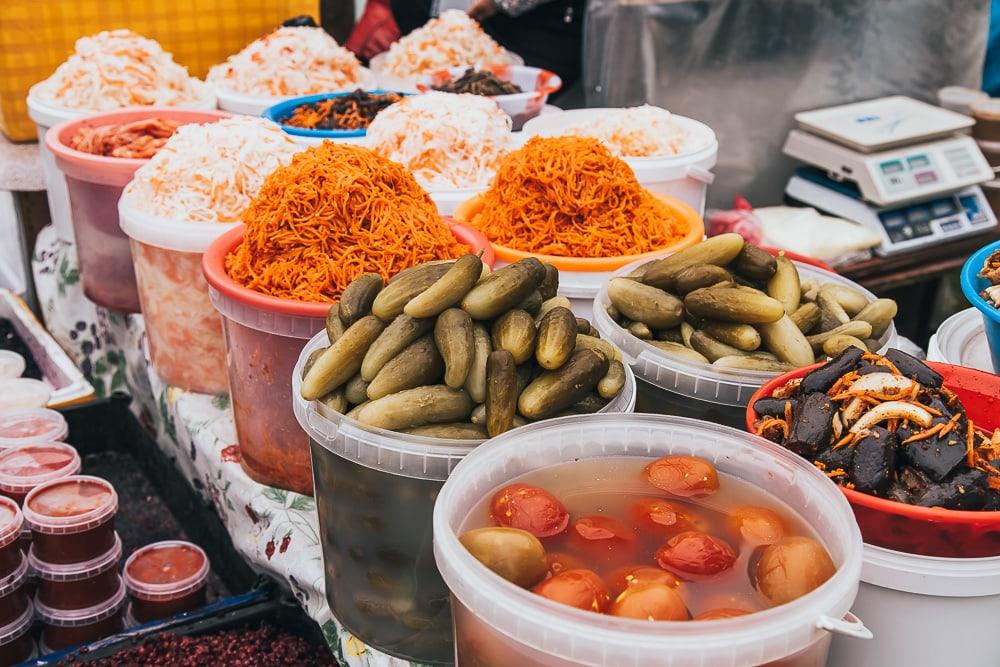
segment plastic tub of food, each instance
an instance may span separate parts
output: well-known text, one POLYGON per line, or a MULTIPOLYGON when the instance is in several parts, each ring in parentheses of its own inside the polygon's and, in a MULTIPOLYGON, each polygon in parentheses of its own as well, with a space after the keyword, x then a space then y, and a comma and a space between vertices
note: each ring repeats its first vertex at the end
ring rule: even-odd
POLYGON ((4 626, 14 621, 22 615, 25 609, 30 607, 29 598, 25 586, 28 575, 28 558, 18 552, 19 562, 15 570, 0 580, 0 626, 4 626))
MULTIPOLYGON (((285 122, 298 107, 309 104, 313 104, 335 98, 345 97, 354 93, 341 92, 339 93, 327 93, 291 98, 270 106, 263 111, 262 117, 276 123, 295 140, 304 145, 317 145, 326 140, 362 143, 367 133, 366 129, 310 129, 285 124, 285 122)), ((373 95, 381 95, 393 93, 404 96, 408 94, 387 90, 372 90, 367 92, 373 95)))
POLYGON ((52 387, 47 381, 30 378, 17 378, 13 379, 0 379, 0 410, 27 409, 37 409, 48 405, 53 393, 52 387))
POLYGON ((114 518, 118 508, 118 498, 114 487, 105 480, 93 476, 77 475, 47 482, 33 489, 25 498, 23 512, 26 521, 32 530, 33 552, 38 559, 53 564, 69 564, 98 558, 113 548, 116 538, 114 518))
POLYGON ((113 596, 117 592, 119 584, 118 565, 122 555, 122 543, 116 533, 114 540, 114 546, 104 554, 94 559, 68 564, 51 564, 38 559, 32 549, 28 556, 28 562, 39 578, 37 599, 41 604, 49 608, 59 610, 76 610, 88 608, 101 603, 113 596))
MULTIPOLYGON (((626 265, 639 265, 666 253, 675 252, 697 244, 704 238, 704 223, 699 214, 684 202, 666 195, 658 194, 658 198, 668 205, 674 214, 688 223, 689 227, 687 234, 673 245, 647 253, 604 258, 590 258, 568 257, 531 253, 493 244, 493 248, 497 258, 497 268, 527 257, 535 257, 556 267, 559 271, 559 294, 570 299, 572 309, 577 316, 591 319, 593 312, 594 300, 617 270, 626 265)), ((466 224, 475 217, 484 205, 482 197, 474 196, 463 201, 454 212, 455 219, 466 224)))
POLYGON ((96 303, 111 309, 129 312, 139 312, 140 306, 127 238, 120 228, 117 214, 118 200, 136 170, 147 163, 148 159, 127 159, 90 154, 70 148, 69 143, 81 128, 123 123, 154 118, 195 123, 213 122, 229 115, 213 111, 194 111, 155 107, 103 113, 63 122, 51 128, 45 135, 46 148, 54 155, 57 168, 64 174, 71 204, 71 213, 85 294, 96 303))
POLYGON ((992 365, 994 372, 1000 373, 1000 309, 981 296, 980 292, 990 286, 990 282, 986 278, 978 276, 986 261, 992 254, 1000 249, 1000 240, 977 251, 966 260, 961 273, 961 283, 963 292, 967 300, 981 313, 986 336, 989 346, 992 365))
POLYGON ((30 631, 34 620, 34 609, 29 600, 27 608, 18 618, 0 628, 0 665, 15 665, 36 656, 36 647, 30 631))
MULTIPOLYGON (((431 542, 431 516, 438 491, 456 464, 484 441, 474 440, 448 440, 409 435, 363 425, 318 403, 301 399, 301 371, 311 352, 329 343, 324 330, 305 345, 291 377, 295 416, 310 440, 325 565, 327 599, 336 618, 360 640, 394 656, 425 663, 450 663, 453 654, 451 625, 446 588, 435 568, 431 542)), ((629 375, 624 390, 604 408, 604 412, 630 412, 634 405, 634 378, 629 375)))
POLYGON ((544 107, 550 94, 557 92, 562 86, 562 79, 553 72, 535 67, 519 65, 485 65, 477 67, 455 67, 433 73, 422 78, 416 88, 421 92, 435 89, 461 77, 469 69, 490 72, 503 81, 508 81, 519 87, 522 92, 518 93, 494 95, 490 96, 507 115, 511 117, 513 124, 512 131, 520 131, 528 121, 538 116, 544 107))
MULTIPOLYGON (((715 166, 719 146, 714 131, 706 125, 694 119, 671 114, 670 118, 692 138, 691 143, 692 149, 677 155, 644 157, 625 157, 621 158, 633 169, 638 182, 654 193, 669 195, 679 199, 695 209, 700 217, 704 212, 707 187, 715 180, 711 169, 715 166)), ((522 130, 525 136, 560 136, 573 133, 567 129, 596 119, 609 112, 618 109, 602 108, 568 110, 558 114, 545 114, 528 121, 522 130)))
POLYGON ((61 441, 68 435, 68 425, 62 414, 56 411, 44 408, 29 408, 0 411, 0 449, 18 447, 29 443, 61 441))
POLYGON ((20 505, 31 490, 46 482, 75 475, 81 470, 81 459, 75 448, 68 444, 60 442, 36 442, 32 444, 23 445, 0 454, 0 493, 20 505))
POLYGON ((983 320, 976 308, 969 308, 953 315, 944 321, 929 341, 927 351, 927 359, 989 372, 993 371, 989 345, 985 333, 983 320))
MULTIPOLYGON (((288 380, 306 342, 325 326, 325 318, 331 304, 300 302, 268 296, 246 288, 231 279, 225 269, 225 258, 242 242, 243 230, 241 226, 219 237, 204 254, 203 267, 212 304, 223 316, 228 374, 234 420, 240 447, 242 467, 250 477, 261 483, 311 495, 313 488, 308 438, 299 427, 292 410, 291 386, 288 380)), ((493 254, 489 244, 481 234, 461 225, 453 225, 451 229, 457 238, 476 252, 483 248, 485 263, 492 265, 493 254)))
MULTIPOLYGON (((620 348, 639 381, 637 411, 689 416, 742 429, 745 424, 745 408, 750 398, 760 387, 779 374, 769 371, 721 369, 713 366, 677 358, 661 351, 622 328, 608 315, 605 307, 611 303, 607 292, 608 280, 602 286, 593 304, 592 321, 603 337, 620 348)), ((860 291, 872 302, 876 296, 859 285, 836 274, 800 261, 794 261, 801 278, 844 285, 860 291)), ((894 322, 880 339, 882 352, 896 344, 897 335, 894 322)), ((626 276, 645 262, 641 260, 619 269, 612 277, 626 276)))
POLYGON ((25 370, 26 364, 25 358, 16 352, 9 350, 0 349, 0 379, 11 379, 21 377, 25 370))
POLYGON ((690 419, 638 414, 567 417, 521 428, 494 439, 470 455, 458 466, 440 493, 434 511, 434 547, 436 562, 452 594, 458 660, 466 653, 483 665, 559 666, 564 665, 747 665, 814 666, 824 664, 832 631, 863 637, 871 634, 848 613, 856 595, 861 568, 861 538, 848 505, 825 476, 808 463, 772 443, 735 430, 690 419), (475 559, 458 540, 472 509, 499 487, 528 472, 582 459, 637 457, 648 459, 671 454, 692 455, 712 461, 719 470, 767 491, 814 529, 838 570, 820 587, 786 604, 744 616, 709 622, 665 622, 656 624, 586 612, 547 600, 496 576, 475 559))
POLYGON ((90 607, 71 611, 54 609, 46 606, 39 601, 35 603, 36 615, 44 627, 41 638, 42 652, 46 653, 89 642, 116 634, 123 629, 123 610, 126 600, 126 589, 119 576, 117 589, 108 599, 90 607))
MULTIPOLYGON (((906 553, 930 556, 971 558, 1000 556, 1000 511, 964 511, 910 505, 840 487, 852 507, 866 543, 906 553)), ((964 406, 969 419, 979 428, 989 432, 1000 427, 1000 377, 972 369, 929 361, 928 366, 942 375, 944 386, 956 394, 964 406)), ((751 431, 757 418, 752 406, 760 398, 771 396, 775 389, 792 379, 803 377, 819 364, 786 373, 767 382, 750 400, 745 413, 744 427, 751 431)))
MULTIPOLYGON (((417 93, 423 77, 419 75, 404 77, 396 76, 385 71, 388 51, 376 55, 370 61, 370 69, 375 76, 380 88, 394 90, 399 90, 411 93, 417 93)), ((525 64, 522 56, 504 49, 503 61, 510 66, 521 66, 525 64)))
POLYGON ((134 552, 125 563, 123 576, 130 598, 129 613, 134 620, 141 623, 168 617, 197 608, 205 603, 207 578, 209 574, 209 561, 204 551, 196 545, 189 542, 173 540, 150 544, 134 552))
POLYGON ((928 665, 935 664, 1000 665, 1000 644, 982 639, 991 635, 1000 610, 1000 558, 951 559, 912 555, 865 545, 860 587, 853 611, 864 618, 878 640, 870 642, 852 642, 834 638, 829 667, 856 667, 864 665, 928 665))
POLYGON ((23 517, 17 503, 8 498, 0 497, 0 581, 13 574, 18 569, 21 559, 20 541, 23 523, 23 517))
POLYGON ((228 390, 221 316, 212 305, 201 264, 203 254, 215 240, 241 223, 211 223, 161 219, 133 208, 123 197, 118 206, 121 228, 131 242, 131 260, 134 264, 153 368, 165 383, 190 391, 208 394, 224 394, 228 390))

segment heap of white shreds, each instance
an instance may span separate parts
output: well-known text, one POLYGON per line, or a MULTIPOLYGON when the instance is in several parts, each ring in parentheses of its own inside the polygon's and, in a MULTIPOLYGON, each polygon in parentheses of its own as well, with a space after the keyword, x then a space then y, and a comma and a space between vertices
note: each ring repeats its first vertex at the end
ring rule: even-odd
POLYGON ((474 188, 488 185, 500 161, 512 148, 511 119, 491 99, 476 95, 429 92, 425 94, 407 97, 383 110, 372 122, 367 131, 367 137, 371 148, 383 156, 408 168, 423 187, 430 189, 474 188))
POLYGON ((362 66, 352 52, 341 46, 320 27, 282 27, 248 45, 238 53, 210 69, 207 80, 219 88, 255 96, 283 97, 374 88, 376 82, 371 72, 362 66))
POLYGON ((629 157, 673 156, 701 149, 701 139, 694 136, 678 124, 667 109, 649 105, 610 110, 591 120, 565 126, 560 130, 561 134, 591 137, 601 140, 616 156, 629 157))
POLYGON ((399 78, 416 77, 452 67, 494 64, 509 64, 509 57, 506 51, 485 32, 478 23, 462 11, 456 9, 446 11, 392 44, 381 65, 381 72, 399 78))
POLYGON ((101 111, 139 105, 214 107, 212 94, 205 83, 189 75, 186 68, 174 62, 171 54, 164 51, 156 41, 141 36, 129 30, 117 29, 78 39, 75 45, 75 52, 47 79, 36 86, 32 92, 40 101, 66 108, 101 111))
POLYGON ((147 164, 136 171, 132 182, 124 189, 123 200, 127 206, 162 218, 179 221, 228 223, 238 221, 260 189, 266 177, 280 166, 288 164, 294 154, 302 150, 274 123, 260 118, 240 116, 202 125, 196 124, 183 125, 147 164))

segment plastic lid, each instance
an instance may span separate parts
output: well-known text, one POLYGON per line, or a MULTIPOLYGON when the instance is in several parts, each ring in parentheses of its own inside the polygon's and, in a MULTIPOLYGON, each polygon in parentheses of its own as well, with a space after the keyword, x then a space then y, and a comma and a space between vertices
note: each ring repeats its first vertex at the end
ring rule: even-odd
POLYGON ((115 542, 111 549, 101 556, 84 562, 69 564, 51 564, 38 559, 35 554, 34 545, 29 551, 27 560, 40 579, 53 582, 70 582, 88 579, 97 575, 116 568, 123 554, 122 542, 119 535, 115 532, 115 542))
POLYGON ((114 516, 118 508, 118 496, 113 486, 105 480, 93 476, 78 475, 47 482, 33 489, 24 500, 23 515, 33 531, 48 534, 70 534, 82 532, 103 524, 114 516))
POLYGON ((928 360, 942 362, 976 369, 993 373, 989 346, 981 316, 975 308, 969 308, 953 315, 943 322, 928 347, 928 360))
POLYGON ((988 121, 1000 121, 1000 98, 990 98, 972 101, 970 107, 972 114, 977 120, 988 121))
POLYGON ((25 582, 28 576, 29 568, 28 558, 22 553, 20 556, 19 564, 15 571, 6 577, 0 580, 0 598, 7 596, 21 587, 25 582))
POLYGON ((94 624, 111 617, 120 612, 126 602, 127 592, 120 576, 118 578, 119 586, 115 594, 105 601, 91 607, 75 610, 64 610, 54 609, 45 605, 36 598, 34 605, 38 617, 45 625, 60 627, 76 627, 94 624))
POLYGON ((0 349, 0 378, 7 379, 19 378, 24 372, 26 367, 26 363, 23 356, 11 350, 4 350, 0 349))
POLYGON ((13 500, 6 497, 0 496, 0 548, 5 547, 20 538, 24 522, 22 513, 17 503, 13 500))
POLYGON ((209 563, 206 553, 198 546, 189 542, 176 540, 158 542, 144 547, 133 553, 126 562, 123 573, 125 583, 131 596, 145 600, 154 601, 172 600, 190 594, 205 585, 209 572, 209 563))
MULTIPOLYGON (((593 323, 605 339, 620 348, 639 379, 665 390, 704 402, 739 407, 745 406, 755 392, 767 381, 781 374, 777 372, 723 369, 708 364, 690 361, 673 356, 634 336, 620 326, 608 315, 605 307, 610 303, 605 282, 594 302, 593 323)), ((802 279, 809 279, 848 286, 863 293, 869 301, 874 301, 876 296, 861 286, 834 273, 797 261, 793 261, 802 279)), ((880 353, 895 345, 897 335, 894 322, 880 340, 880 353)), ((625 276, 644 262, 635 262, 617 271, 614 276, 625 276)))
POLYGON ((28 378, 0 379, 0 410, 20 408, 41 408, 47 406, 52 394, 52 387, 44 381, 28 378))
POLYGON ((0 491, 11 493, 26 494, 36 487, 46 482, 75 475, 81 470, 81 458, 73 446, 62 442, 47 442, 26 445, 4 452, 0 456, 0 491))
POLYGON ((0 627, 0 646, 6 645, 11 643, 22 636, 30 630, 33 623, 35 612, 33 604, 29 601, 25 610, 18 618, 4 626, 0 627))
POLYGON ((130 198, 127 193, 118 201, 119 219, 121 230, 132 239, 155 247, 182 252, 204 253, 215 240, 242 223, 194 222, 157 217, 136 208, 130 204, 130 198))
POLYGON ((982 597, 1000 595, 1000 557, 980 558, 945 558, 908 554, 865 544, 864 548, 861 581, 884 588, 922 595, 946 597, 982 597))
POLYGON ((56 411, 44 408, 22 408, 0 411, 0 448, 19 446, 31 442, 46 442, 62 441, 68 434, 68 425, 63 415, 56 411))
MULTIPOLYGON (((484 441, 480 440, 453 440, 410 435, 365 425, 334 411, 319 401, 308 402, 303 399, 300 392, 303 365, 313 351, 329 344, 324 330, 316 334, 303 349, 293 371, 292 382, 293 410, 299 424, 317 444, 337 455, 366 467, 405 477, 441 481, 445 480, 460 461, 484 441)), ((601 413, 630 413, 635 409, 636 382, 630 368, 626 365, 626 381, 621 393, 602 408, 601 413)))

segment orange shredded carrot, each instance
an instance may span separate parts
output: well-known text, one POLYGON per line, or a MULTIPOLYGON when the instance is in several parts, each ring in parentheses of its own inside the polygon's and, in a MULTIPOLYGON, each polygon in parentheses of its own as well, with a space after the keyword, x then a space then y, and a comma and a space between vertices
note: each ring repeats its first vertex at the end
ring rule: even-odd
POLYGON ((689 230, 686 222, 675 217, 667 205, 640 186, 629 166, 614 156, 596 139, 576 137, 533 137, 520 149, 512 152, 503 159, 489 190, 485 193, 483 209, 470 222, 495 243, 521 251, 567 257, 611 257, 644 253, 666 247, 683 237, 689 230))
POLYGON ((366 271, 380 273, 385 280, 404 269, 427 261, 459 257, 469 249, 457 242, 426 193, 402 166, 383 158, 363 147, 327 142, 297 154, 289 165, 279 168, 267 177, 258 195, 242 217, 246 227, 242 244, 225 259, 228 276, 246 287, 268 295, 309 302, 331 302, 339 298, 346 285, 366 271))
POLYGON ((974 445, 974 440, 975 432, 973 424, 971 420, 968 420, 966 439, 967 453, 967 464, 969 468, 975 467, 975 461, 976 453, 974 445))

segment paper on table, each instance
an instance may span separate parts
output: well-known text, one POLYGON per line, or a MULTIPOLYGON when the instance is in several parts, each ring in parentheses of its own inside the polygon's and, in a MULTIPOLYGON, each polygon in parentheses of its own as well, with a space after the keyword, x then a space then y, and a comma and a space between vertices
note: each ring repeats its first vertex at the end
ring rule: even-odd
POLYGON ((879 235, 859 224, 838 218, 825 216, 812 208, 777 206, 753 209, 761 222, 764 234, 764 244, 812 257, 835 265, 845 258, 878 246, 881 240, 879 235))

